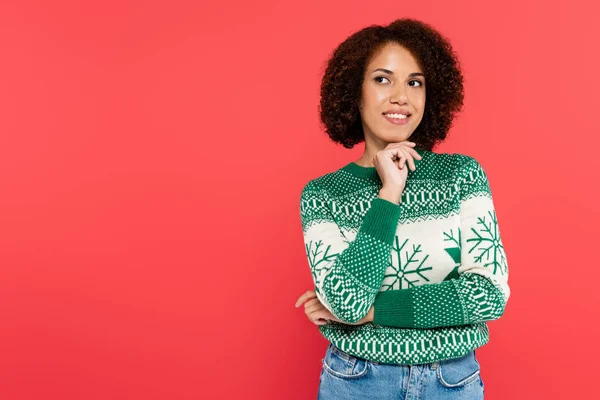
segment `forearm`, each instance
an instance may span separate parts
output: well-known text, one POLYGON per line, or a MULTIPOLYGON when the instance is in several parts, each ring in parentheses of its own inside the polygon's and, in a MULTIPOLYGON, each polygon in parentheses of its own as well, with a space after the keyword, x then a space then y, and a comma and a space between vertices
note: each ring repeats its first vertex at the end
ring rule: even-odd
POLYGON ((427 284, 408 289, 379 292, 374 303, 373 324, 403 328, 429 328, 464 325, 498 319, 503 314, 507 300, 491 280, 478 274, 463 274, 460 278, 442 282, 437 284, 427 284))
POLYGON ((322 304, 339 319, 349 323, 354 323, 365 317, 373 303, 384 278, 400 215, 400 206, 392 201, 397 196, 395 192, 384 192, 381 196, 370 201, 370 206, 364 215, 354 239, 349 241, 328 206, 330 202, 327 193, 313 184, 308 184, 302 192, 301 201, 301 215, 306 253, 315 285, 315 290, 322 304))

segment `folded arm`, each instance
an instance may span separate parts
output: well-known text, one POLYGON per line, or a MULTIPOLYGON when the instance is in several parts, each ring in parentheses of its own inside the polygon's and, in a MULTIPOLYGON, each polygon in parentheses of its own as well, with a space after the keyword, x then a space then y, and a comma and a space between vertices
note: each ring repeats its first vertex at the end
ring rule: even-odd
POLYGON ((498 319, 503 315, 510 293, 506 255, 502 242, 488 180, 483 168, 475 159, 470 158, 461 168, 458 182, 460 187, 460 213, 461 223, 459 235, 460 239, 460 265, 458 269, 458 276, 440 283, 426 284, 406 289, 379 292, 374 303, 373 324, 404 328, 430 328, 462 325, 498 319))
POLYGON ((349 243, 336 222, 327 200, 327 193, 312 181, 303 188, 300 201, 300 212, 306 253, 315 286, 315 291, 319 300, 336 318, 347 323, 356 323, 366 316, 373 304, 383 279, 390 258, 392 245, 398 223, 400 212, 399 205, 378 197, 372 200, 354 240, 349 243))

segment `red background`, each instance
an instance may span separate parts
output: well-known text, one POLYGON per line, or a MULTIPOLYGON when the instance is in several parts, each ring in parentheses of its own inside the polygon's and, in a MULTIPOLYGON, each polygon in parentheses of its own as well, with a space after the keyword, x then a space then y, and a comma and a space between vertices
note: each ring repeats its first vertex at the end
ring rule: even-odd
POLYGON ((334 47, 357 29, 406 16, 430 22, 451 40, 461 60, 466 78, 465 110, 438 152, 459 152, 477 157, 489 175, 509 264, 512 294, 504 317, 490 323, 491 342, 478 351, 487 399, 568 399, 586 397, 596 386, 600 331, 597 320, 600 296, 598 258, 598 126, 599 63, 595 47, 600 34, 593 2, 503 1, 426 1, 377 4, 360 1, 263 2, 130 1, 79 2, 62 0, 39 2, 14 0, 0 2, 0 397, 4 399, 315 399, 326 342, 294 302, 312 283, 304 250, 299 214, 299 194, 306 181, 361 157, 362 145, 349 151, 330 142, 318 124, 317 103, 323 64, 334 47))

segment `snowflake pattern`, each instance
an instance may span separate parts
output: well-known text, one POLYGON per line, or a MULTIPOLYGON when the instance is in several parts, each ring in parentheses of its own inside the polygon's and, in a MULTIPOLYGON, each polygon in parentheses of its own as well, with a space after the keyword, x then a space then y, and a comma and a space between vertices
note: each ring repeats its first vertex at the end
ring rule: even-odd
MULTIPOLYGON (((439 281, 446 274, 446 280, 457 278, 462 259, 471 264, 479 260, 479 265, 492 275, 492 271, 498 272, 491 281, 505 294, 504 302, 509 293, 506 259, 497 228, 493 211, 488 179, 481 165, 473 158, 458 154, 435 153, 418 150, 424 157, 410 177, 403 195, 402 208, 398 222, 402 224, 416 224, 415 236, 402 234, 397 237, 388 230, 385 243, 374 241, 372 236, 366 236, 362 246, 357 245, 347 264, 355 266, 354 272, 361 275, 365 282, 373 283, 384 276, 384 289, 393 290, 439 281), (459 229, 459 215, 468 215, 468 224, 459 229), (469 209, 464 214, 460 208, 467 200, 469 209), (377 264, 377 271, 367 267, 377 264)), ((335 283, 327 287, 341 310, 351 317, 366 304, 370 304, 369 293, 364 296, 358 282, 343 274, 346 269, 334 262, 350 244, 342 241, 333 227, 321 224, 338 223, 339 228, 352 233, 359 230, 381 183, 376 171, 350 163, 338 172, 329 173, 309 182, 303 190, 300 203, 301 221, 305 236, 306 251, 314 277, 323 279, 328 270, 338 266, 330 277, 335 283)), ((435 329, 399 328, 369 324, 350 326, 333 322, 318 327, 324 337, 344 351, 355 356, 383 363, 419 364, 459 357, 487 343, 490 338, 486 322, 456 326, 441 326, 435 329)), ((474 300, 462 303, 460 307, 468 307, 474 300)))
POLYGON ((474 261, 483 263, 484 267, 494 266, 493 274, 497 274, 498 268, 501 274, 507 274, 507 265, 505 251, 500 237, 496 215, 496 211, 487 211, 491 221, 486 223, 486 217, 477 217, 477 224, 481 226, 478 232, 473 226, 471 230, 475 236, 466 240, 466 242, 474 242, 473 246, 469 251, 469 255, 475 250, 481 252, 474 259, 474 261))
POLYGON ((444 281, 452 279, 457 279, 459 275, 458 270, 461 264, 461 229, 457 227, 457 237, 455 237, 453 228, 448 232, 443 232, 444 242, 450 242, 449 246, 444 249, 449 256, 454 260, 455 266, 451 272, 444 278, 444 281))
MULTIPOLYGON (((461 229, 457 227, 457 237, 454 237, 454 233, 452 228, 449 233, 447 232, 443 232, 444 237, 444 241, 448 241, 455 244, 454 248, 458 248, 460 251, 461 247, 461 229)), ((459 260, 455 260, 456 262, 460 262, 460 258, 459 260)))
MULTIPOLYGON (((323 270, 333 261, 334 261, 339 254, 337 253, 330 254, 331 245, 328 245, 324 250, 323 245, 323 240, 319 240, 315 242, 311 241, 306 245, 306 253, 314 281, 319 282, 318 278, 323 270)), ((318 284, 316 289, 318 291, 318 284)))
POLYGON ((422 252, 421 245, 412 245, 412 250, 409 250, 407 244, 409 239, 404 240, 400 247, 398 236, 395 236, 395 242, 393 246, 389 264, 386 271, 381 289, 381 291, 388 290, 403 289, 416 286, 420 280, 428 281, 431 280, 422 273, 433 269, 433 267, 424 265, 426 261, 430 255, 426 255, 420 261, 418 255, 422 252))

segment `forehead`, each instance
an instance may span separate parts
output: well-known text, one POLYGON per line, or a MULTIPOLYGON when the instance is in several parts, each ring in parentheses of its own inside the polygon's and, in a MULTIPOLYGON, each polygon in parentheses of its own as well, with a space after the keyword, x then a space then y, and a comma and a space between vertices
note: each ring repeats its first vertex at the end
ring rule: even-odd
POLYGON ((403 73, 407 74, 413 72, 423 72, 417 60, 409 50, 397 43, 387 43, 375 52, 372 56, 367 66, 368 74, 377 68, 382 68, 394 71, 394 73, 403 73))

